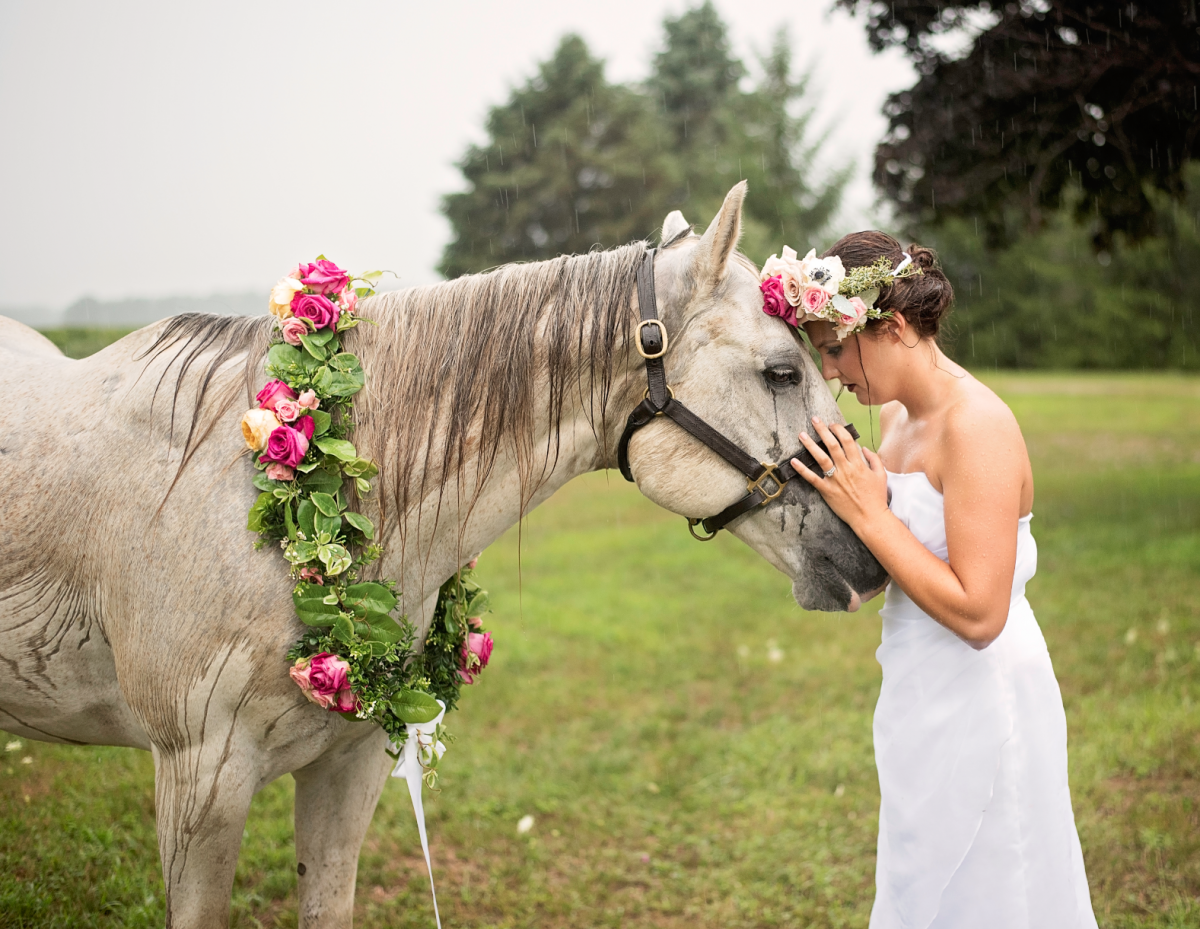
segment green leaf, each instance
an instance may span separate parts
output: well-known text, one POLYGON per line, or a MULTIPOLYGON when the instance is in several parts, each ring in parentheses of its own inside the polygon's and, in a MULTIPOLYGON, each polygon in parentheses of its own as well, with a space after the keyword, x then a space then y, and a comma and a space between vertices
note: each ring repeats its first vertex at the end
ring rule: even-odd
POLYGON ((386 615, 396 606, 398 601, 395 595, 384 585, 372 582, 366 582, 347 586, 345 594, 347 603, 365 610, 386 615))
POLYGON ((342 397, 352 396, 361 390, 365 383, 365 376, 360 367, 358 371, 345 372, 337 371, 331 372, 328 382, 328 386, 325 392, 333 396, 342 397))
POLYGON ((353 641, 355 630, 353 621, 343 615, 339 615, 334 623, 332 632, 333 636, 345 644, 349 644, 353 641))
POLYGON ((285 525, 286 532, 289 539, 295 541, 297 537, 296 525, 292 515, 292 507, 290 502, 284 504, 283 508, 285 525))
POLYGON ((285 342, 281 342, 273 344, 267 354, 267 361, 268 373, 285 373, 292 369, 304 366, 302 353, 299 349, 285 342))
POLYGON ((327 532, 330 539, 336 538, 341 530, 342 522, 341 517, 327 517, 318 510, 314 515, 314 528, 317 533, 327 532))
POLYGON ((320 409, 311 411, 310 415, 312 416, 314 423, 314 436, 318 437, 324 435, 329 429, 331 422, 331 414, 320 409))
POLYGON ((354 461, 357 457, 357 453, 353 444, 346 440, 327 437, 315 440, 317 447, 322 451, 342 461, 354 461))
POLYGON ((313 374, 312 381, 313 385, 317 392, 324 396, 330 395, 332 392, 331 388, 334 372, 327 367, 321 367, 313 374))
POLYGON ((297 513, 298 528, 304 533, 306 538, 310 540, 314 538, 316 533, 314 522, 314 516, 317 510, 310 499, 303 499, 299 505, 297 513))
POLYGON ((319 493, 330 495, 336 494, 341 489, 342 481, 341 477, 324 469, 320 469, 312 472, 302 479, 302 486, 305 491, 312 494, 319 493))
POLYGON ((367 638, 372 641, 384 643, 395 643, 401 641, 404 636, 404 630, 393 620, 389 617, 378 614, 369 614, 371 620, 369 624, 370 632, 367 638))
POLYGON ((313 344, 319 346, 326 346, 334 338, 336 333, 331 329, 325 329, 307 336, 313 344))
POLYGON ((320 560, 326 567, 326 573, 332 576, 340 574, 350 567, 352 558, 348 551, 341 545, 336 543, 331 543, 318 546, 318 556, 320 560))
POLYGON ((312 457, 296 466, 296 470, 305 473, 314 471, 321 463, 321 462, 318 458, 312 457))
POLYGON ((311 356, 319 361, 323 361, 327 358, 327 353, 323 345, 314 343, 312 335, 301 335, 300 338, 302 344, 305 349, 311 356))
POLYGON ((391 711, 400 719, 407 724, 418 724, 430 722, 438 716, 442 708, 431 695, 423 691, 405 689, 395 694, 390 702, 391 711))
POLYGON ((331 605, 323 602, 326 595, 326 589, 320 585, 310 584, 302 584, 293 593, 293 601, 297 614, 301 621, 310 626, 328 626, 334 624, 340 613, 340 608, 336 603, 331 605))
POLYGON ((374 462, 368 459, 358 458, 346 463, 343 469, 348 476, 368 478, 374 477, 378 472, 378 467, 374 462))
POLYGON ((385 272, 382 270, 373 270, 359 274, 356 279, 368 281, 373 283, 381 279, 381 278, 385 272))
POLYGON ((346 511, 342 515, 345 520, 352 526, 357 529, 369 540, 374 538, 374 528, 373 524, 369 518, 361 514, 351 511, 346 511))
POLYGON ((486 591, 480 591, 471 598, 467 605, 465 615, 470 618, 473 617, 480 617, 490 609, 490 604, 489 597, 486 591))
POLYGON ((313 492, 310 498, 317 509, 326 516, 332 517, 339 515, 339 509, 335 500, 330 494, 322 492, 313 492))
POLYGON ((270 492, 263 492, 258 495, 255 503, 248 512, 247 523, 247 529, 254 532, 259 533, 264 531, 264 521, 269 515, 272 509, 277 505, 274 495, 270 492))
POLYGON ((261 491, 270 491, 279 485, 277 483, 266 476, 265 472, 256 472, 252 482, 255 487, 261 491))
POLYGON ((362 478, 355 478, 355 483, 358 493, 364 496, 370 493, 371 489, 370 482, 362 478))
POLYGON ((296 541, 291 544, 285 554, 285 555, 292 564, 303 564, 312 560, 317 556, 317 548, 316 544, 310 541, 296 541))

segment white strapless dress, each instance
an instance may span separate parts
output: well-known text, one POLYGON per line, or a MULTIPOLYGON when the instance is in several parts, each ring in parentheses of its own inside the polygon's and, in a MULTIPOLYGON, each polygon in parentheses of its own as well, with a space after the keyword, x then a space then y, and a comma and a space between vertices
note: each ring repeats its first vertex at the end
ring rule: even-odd
MULTIPOLYGON (((985 650, 974 649, 922 611, 895 583, 889 584, 882 610, 882 643, 876 654, 884 677, 874 719, 874 741, 881 793, 875 902, 870 919, 870 929, 1092 929, 1096 926, 1072 809, 1067 775, 1066 724, 1061 696, 1042 633, 1023 592, 1036 570, 1036 547, 1027 516, 1016 527, 1017 557, 1008 619, 1002 634, 985 650)), ((921 543, 941 559, 948 560, 943 500, 923 473, 889 474, 891 509, 921 543)))

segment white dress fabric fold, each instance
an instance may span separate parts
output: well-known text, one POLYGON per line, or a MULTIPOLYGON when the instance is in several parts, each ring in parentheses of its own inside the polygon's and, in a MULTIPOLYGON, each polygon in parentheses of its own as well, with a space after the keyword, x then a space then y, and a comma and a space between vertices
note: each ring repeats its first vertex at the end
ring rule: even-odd
MULTIPOLYGON (((896 584, 889 584, 881 614, 884 629, 877 655, 884 677, 874 720, 874 740, 881 795, 875 900, 870 929, 1086 929, 1096 928, 1067 780, 1066 725, 1061 696, 1042 633, 1025 596, 1025 586, 1036 570, 1036 546, 1027 516, 1016 527, 1017 558, 1008 619, 1002 634, 986 649, 975 650, 925 613, 896 584)), ((892 510, 925 547, 944 561, 948 559, 942 496, 921 472, 888 475, 892 510)))

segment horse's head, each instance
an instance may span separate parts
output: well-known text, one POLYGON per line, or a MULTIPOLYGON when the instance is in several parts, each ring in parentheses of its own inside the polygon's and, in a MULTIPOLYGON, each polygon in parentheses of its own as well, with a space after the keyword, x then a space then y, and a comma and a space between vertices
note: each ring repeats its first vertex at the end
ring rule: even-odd
MULTIPOLYGON (((743 181, 729 192, 720 211, 703 236, 682 236, 689 226, 678 211, 668 216, 663 231, 664 242, 677 241, 658 253, 655 269, 659 313, 670 339, 664 361, 667 379, 676 397, 712 427, 763 463, 777 463, 799 450, 798 432, 810 428, 814 414, 830 422, 843 422, 832 396, 796 331, 780 320, 765 315, 756 268, 734 249, 740 235, 742 203, 747 189, 743 181)), ((792 579, 794 597, 803 608, 823 610, 857 609, 861 594, 877 590, 886 577, 877 561, 813 488, 799 477, 787 483, 781 496, 731 523, 728 529, 792 579)), ((661 416, 634 434, 629 445, 629 463, 640 490, 658 505, 687 517, 710 517, 746 495, 748 479, 668 418, 661 416)))

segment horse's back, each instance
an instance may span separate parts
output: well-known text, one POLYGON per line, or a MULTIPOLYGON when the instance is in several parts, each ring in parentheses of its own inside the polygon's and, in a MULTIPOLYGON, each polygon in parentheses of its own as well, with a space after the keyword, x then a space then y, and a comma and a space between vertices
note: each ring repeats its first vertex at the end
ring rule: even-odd
POLYGON ((5 364, 24 358, 51 359, 69 361, 52 341, 35 329, 7 317, 0 316, 0 356, 6 355, 12 358, 5 358, 5 364))

